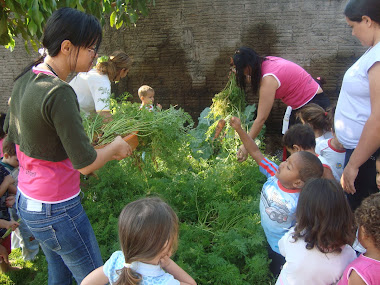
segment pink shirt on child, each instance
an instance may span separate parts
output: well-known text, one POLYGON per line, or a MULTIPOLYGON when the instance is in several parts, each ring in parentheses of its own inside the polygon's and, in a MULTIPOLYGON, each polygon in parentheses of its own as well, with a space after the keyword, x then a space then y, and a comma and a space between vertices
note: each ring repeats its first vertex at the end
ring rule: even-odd
POLYGON ((355 270, 356 272, 367 285, 375 285, 380 284, 380 261, 367 257, 362 254, 349 264, 346 268, 341 279, 337 285, 348 285, 348 279, 350 275, 352 270, 355 270))
POLYGON ((78 195, 80 191, 80 173, 74 168, 69 158, 58 162, 54 162, 32 158, 26 155, 20 150, 18 145, 16 145, 17 156, 19 164, 18 188, 26 197, 45 203, 57 203, 66 201, 71 199, 78 195))
POLYGON ((267 56, 267 60, 263 61, 262 66, 262 77, 271 75, 275 77, 279 85, 278 89, 276 91, 275 98, 280 100, 287 105, 292 107, 292 109, 298 109, 310 101, 316 94, 319 88, 319 84, 300 66, 292 62, 279 57, 267 56))

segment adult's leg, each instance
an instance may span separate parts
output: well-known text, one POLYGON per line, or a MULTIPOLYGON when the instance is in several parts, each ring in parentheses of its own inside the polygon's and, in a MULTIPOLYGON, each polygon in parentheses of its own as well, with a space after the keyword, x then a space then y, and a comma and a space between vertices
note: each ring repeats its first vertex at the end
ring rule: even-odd
POLYGON ((55 204, 43 204, 30 200, 21 194, 18 200, 18 207, 20 215, 27 225, 37 240, 39 241, 48 262, 49 280, 49 284, 71 284, 73 275, 78 284, 92 271, 103 264, 101 257, 99 248, 93 231, 78 197, 72 199, 66 202, 55 204))
MULTIPOLYGON (((373 154, 363 165, 359 167, 359 171, 354 183, 355 188, 357 193, 351 194, 347 194, 347 198, 351 207, 353 211, 360 206, 362 200, 374 193, 378 192, 379 190, 376 183, 376 157, 380 152, 379 150, 373 154)), ((346 166, 354 150, 346 150, 345 162, 345 166, 346 166)))

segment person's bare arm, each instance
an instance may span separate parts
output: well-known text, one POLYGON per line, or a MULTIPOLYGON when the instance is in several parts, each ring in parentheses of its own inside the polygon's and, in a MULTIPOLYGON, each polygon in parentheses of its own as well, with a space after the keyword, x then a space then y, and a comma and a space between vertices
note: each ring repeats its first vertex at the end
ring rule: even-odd
POLYGON ((132 149, 129 144, 124 141, 119 135, 113 142, 101 149, 96 149, 97 155, 96 160, 91 164, 81 169, 78 169, 78 171, 85 175, 87 175, 91 173, 105 165, 108 161, 115 160, 119 160, 131 155, 132 149))
POLYGON ((181 285, 196 285, 196 283, 194 279, 185 271, 172 260, 169 256, 165 256, 160 260, 160 264, 163 269, 170 274, 173 275, 174 278, 179 281, 181 285))
POLYGON ((15 181, 10 174, 6 176, 5 176, 2 183, 0 185, 0 197, 4 195, 4 194, 7 190, 9 186, 15 182, 15 181))
POLYGON ((235 129, 235 130, 238 134, 244 146, 247 151, 255 161, 259 164, 262 160, 264 156, 260 151, 258 147, 254 141, 242 128, 240 119, 236 117, 231 117, 230 122, 231 127, 235 129))
POLYGON ((265 76, 261 81, 259 92, 259 99, 256 118, 249 132, 249 136, 254 139, 258 136, 260 132, 270 113, 274 103, 275 98, 275 94, 278 87, 278 83, 276 79, 272 76, 265 76))
POLYGON ((380 62, 376 62, 371 68, 368 73, 369 79, 371 110, 371 114, 364 126, 358 145, 352 154, 348 163, 344 169, 341 179, 342 188, 348 193, 353 194, 357 191, 354 186, 354 182, 357 176, 360 167, 380 146, 380 81, 378 80, 380 77, 380 62))
MULTIPOLYGON (((255 139, 259 134, 263 126, 269 115, 274 103, 275 98, 275 94, 278 87, 278 83, 276 79, 272 76, 267 76, 262 79, 259 91, 259 99, 257 111, 257 115, 248 134, 251 138, 255 139)), ((248 154, 244 146, 241 146, 237 154, 238 161, 242 161, 246 160, 248 154)))
POLYGON ((368 284, 363 281, 363 280, 355 270, 352 270, 350 275, 348 279, 348 285, 365 285, 368 284))
POLYGON ((103 285, 108 284, 108 279, 103 270, 103 266, 101 266, 94 270, 85 277, 81 283, 81 285, 103 285))

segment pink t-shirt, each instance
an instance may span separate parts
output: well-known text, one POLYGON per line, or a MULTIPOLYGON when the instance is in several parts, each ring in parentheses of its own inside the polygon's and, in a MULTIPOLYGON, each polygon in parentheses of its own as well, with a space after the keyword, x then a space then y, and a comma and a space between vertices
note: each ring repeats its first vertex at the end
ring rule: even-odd
POLYGON ((26 155, 20 150, 18 145, 16 145, 17 156, 19 163, 18 188, 26 197, 45 203, 57 203, 66 201, 71 199, 78 195, 80 191, 80 173, 73 166, 69 158, 58 162, 54 162, 32 158, 26 155))
POLYGON ((348 279, 350 275, 352 270, 355 270, 356 272, 367 285, 375 285, 380 284, 380 261, 367 257, 362 254, 356 259, 349 264, 346 268, 341 279, 337 285, 348 285, 348 279))
POLYGON ((276 91, 275 98, 280 100, 287 105, 292 107, 292 109, 298 109, 310 101, 316 94, 319 88, 319 84, 300 66, 292 62, 279 57, 267 56, 267 60, 263 61, 262 66, 262 77, 271 75, 275 77, 279 85, 278 89, 276 91))

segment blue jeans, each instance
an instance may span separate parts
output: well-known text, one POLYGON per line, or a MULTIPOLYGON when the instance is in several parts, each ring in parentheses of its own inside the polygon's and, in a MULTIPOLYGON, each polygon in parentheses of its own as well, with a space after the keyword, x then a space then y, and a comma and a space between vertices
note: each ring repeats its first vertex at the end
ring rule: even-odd
POLYGON ((71 284, 73 276, 78 284, 93 270, 103 265, 103 263, 98 245, 92 228, 78 196, 68 201, 56 204, 48 204, 36 202, 26 197, 18 192, 16 202, 20 216, 38 241, 45 254, 48 265, 48 285, 58 284, 60 285, 71 284))

